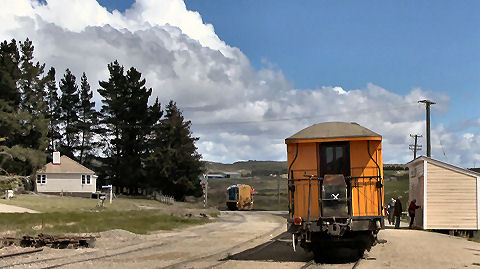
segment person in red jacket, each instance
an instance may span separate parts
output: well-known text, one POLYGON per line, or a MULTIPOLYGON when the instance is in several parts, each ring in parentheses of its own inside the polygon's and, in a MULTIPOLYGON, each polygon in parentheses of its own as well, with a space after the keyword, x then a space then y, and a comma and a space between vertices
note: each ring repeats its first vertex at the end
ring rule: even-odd
POLYGON ((416 199, 413 199, 410 204, 408 210, 408 211, 410 218, 410 223, 409 228, 412 229, 415 216, 415 213, 416 209, 420 208, 420 206, 417 206, 416 203, 416 199))

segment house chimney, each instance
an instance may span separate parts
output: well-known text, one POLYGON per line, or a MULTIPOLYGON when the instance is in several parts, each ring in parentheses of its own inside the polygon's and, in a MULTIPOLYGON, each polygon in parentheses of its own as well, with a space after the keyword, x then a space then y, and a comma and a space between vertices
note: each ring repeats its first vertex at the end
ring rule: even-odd
POLYGON ((61 163, 60 160, 60 152, 53 152, 53 162, 51 163, 58 165, 61 163))

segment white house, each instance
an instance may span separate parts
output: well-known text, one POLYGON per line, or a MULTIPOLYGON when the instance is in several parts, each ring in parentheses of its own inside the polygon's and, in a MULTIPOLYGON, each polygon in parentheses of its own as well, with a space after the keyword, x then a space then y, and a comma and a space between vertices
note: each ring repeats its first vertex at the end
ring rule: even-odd
POLYGON ((96 191, 96 181, 97 177, 94 172, 66 156, 60 156, 60 152, 54 152, 53 157, 53 161, 47 164, 41 169, 37 171, 35 188, 36 192, 56 194, 62 193, 67 195, 78 196, 89 196, 96 191))
POLYGON ((453 230, 480 230, 480 174, 473 171, 454 166, 425 156, 421 156, 410 162, 407 165, 409 169, 409 202, 416 198, 417 204, 422 207, 416 210, 415 226, 424 229, 453 230))

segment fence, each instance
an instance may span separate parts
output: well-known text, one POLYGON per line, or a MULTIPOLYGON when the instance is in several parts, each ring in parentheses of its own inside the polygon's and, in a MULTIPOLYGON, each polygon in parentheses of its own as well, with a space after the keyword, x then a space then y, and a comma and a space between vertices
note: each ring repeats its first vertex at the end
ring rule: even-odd
POLYGON ((165 204, 169 205, 173 205, 175 202, 175 201, 174 197, 170 196, 166 196, 159 193, 158 192, 154 192, 153 194, 153 198, 158 201, 165 204))

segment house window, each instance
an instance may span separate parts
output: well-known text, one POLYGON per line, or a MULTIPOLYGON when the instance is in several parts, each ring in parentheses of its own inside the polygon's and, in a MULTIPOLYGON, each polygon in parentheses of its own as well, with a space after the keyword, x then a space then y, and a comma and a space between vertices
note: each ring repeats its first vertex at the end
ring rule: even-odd
POLYGON ((91 183, 91 175, 83 175, 81 176, 82 180, 82 185, 86 185, 84 184, 90 185, 91 183))
POLYGON ((37 181, 36 179, 37 184, 46 184, 46 175, 37 175, 37 181))

